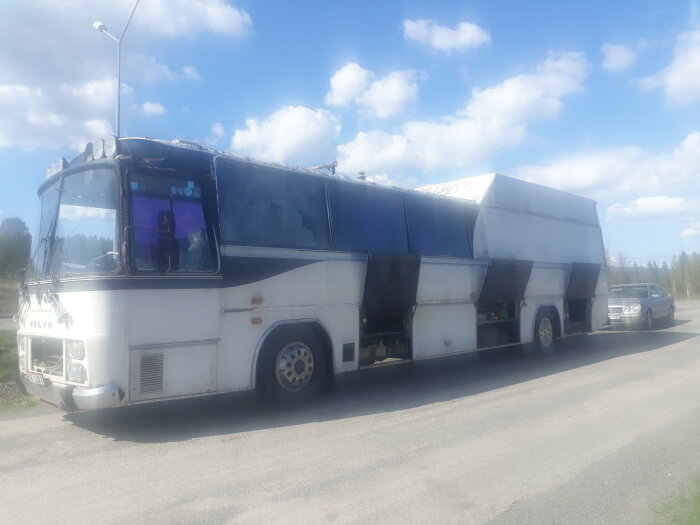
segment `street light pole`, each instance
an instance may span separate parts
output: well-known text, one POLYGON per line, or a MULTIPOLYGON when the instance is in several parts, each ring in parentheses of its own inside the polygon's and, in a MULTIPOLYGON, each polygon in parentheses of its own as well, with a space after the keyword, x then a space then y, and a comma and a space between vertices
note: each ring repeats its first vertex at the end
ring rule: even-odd
POLYGON ((136 2, 129 18, 119 38, 116 38, 115 36, 108 32, 107 27, 101 22, 97 21, 92 24, 92 27, 96 30, 103 33, 117 43, 117 89, 116 93, 117 97, 116 110, 116 137, 120 138, 120 99, 121 77, 121 46, 122 40, 137 8, 139 4, 140 0, 136 0, 136 2))

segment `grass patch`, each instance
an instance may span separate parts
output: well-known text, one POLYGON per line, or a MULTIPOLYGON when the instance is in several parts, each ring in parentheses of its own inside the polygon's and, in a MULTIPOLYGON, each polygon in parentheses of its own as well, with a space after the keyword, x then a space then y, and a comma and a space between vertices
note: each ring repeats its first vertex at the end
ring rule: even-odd
POLYGON ((16 342, 16 331, 0 330, 0 409, 37 405, 38 401, 34 398, 23 394, 20 390, 15 381, 15 377, 18 373, 17 353, 16 342))
POLYGON ((12 315, 16 313, 18 308, 18 283, 15 281, 4 279, 0 279, 0 315, 12 315))
POLYGON ((679 498, 667 504, 662 511, 662 519, 656 522, 666 525, 700 525, 700 478, 696 479, 688 496, 679 498))

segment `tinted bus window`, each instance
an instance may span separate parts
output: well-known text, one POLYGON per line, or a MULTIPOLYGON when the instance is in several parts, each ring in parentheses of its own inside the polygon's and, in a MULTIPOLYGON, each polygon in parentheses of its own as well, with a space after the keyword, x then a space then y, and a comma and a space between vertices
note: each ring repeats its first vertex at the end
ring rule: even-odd
POLYGON ((407 214, 413 250, 421 254, 435 256, 472 257, 469 239, 468 216, 466 207, 462 203, 421 195, 408 195, 406 199, 407 214))
POLYGON ((408 244, 402 194, 364 184, 344 183, 332 182, 330 186, 330 203, 333 228, 334 247, 338 250, 403 252, 408 251, 408 244))
POLYGON ((130 179, 131 204, 132 242, 131 247, 132 261, 136 270, 166 273, 181 272, 210 272, 215 270, 215 259, 204 214, 201 185, 196 181, 181 178, 154 176, 136 173, 130 179))
POLYGON ((273 168, 242 163, 220 161, 217 167, 222 238, 226 242, 241 245, 319 249, 328 248, 330 244, 324 181, 319 178, 273 168))

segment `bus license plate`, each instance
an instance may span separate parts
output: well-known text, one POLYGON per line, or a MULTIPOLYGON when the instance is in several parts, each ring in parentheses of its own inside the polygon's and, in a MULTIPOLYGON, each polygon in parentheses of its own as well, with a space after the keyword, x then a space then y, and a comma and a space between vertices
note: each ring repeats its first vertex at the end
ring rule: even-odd
POLYGON ((621 316, 619 315, 609 315, 609 318, 612 320, 619 320, 621 316))
POLYGON ((32 372, 27 372, 26 376, 29 381, 33 383, 38 385, 43 386, 45 385, 43 375, 38 373, 32 372))

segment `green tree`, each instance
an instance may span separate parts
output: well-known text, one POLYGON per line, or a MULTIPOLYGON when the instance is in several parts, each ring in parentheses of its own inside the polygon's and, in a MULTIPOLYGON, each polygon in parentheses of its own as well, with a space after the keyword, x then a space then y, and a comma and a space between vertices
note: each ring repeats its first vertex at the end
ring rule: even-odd
POLYGON ((0 276, 8 278, 12 278, 16 277, 18 270, 26 267, 30 254, 31 240, 31 236, 25 223, 20 218, 5 218, 0 225, 0 276))

